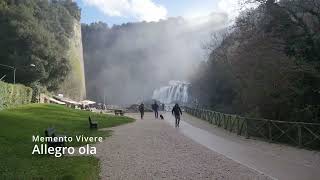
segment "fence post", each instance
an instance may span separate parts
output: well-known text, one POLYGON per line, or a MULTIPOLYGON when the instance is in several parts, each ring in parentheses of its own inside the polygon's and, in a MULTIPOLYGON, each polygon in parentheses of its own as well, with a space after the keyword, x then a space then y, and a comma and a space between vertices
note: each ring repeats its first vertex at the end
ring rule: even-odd
POLYGON ((302 147, 302 131, 301 124, 298 124, 298 146, 301 147, 302 147))
POLYGON ((268 120, 268 132, 269 142, 272 142, 272 135, 271 122, 272 121, 268 120))
POLYGON ((246 118, 244 118, 246 127, 245 135, 248 140, 249 138, 249 132, 248 119, 246 118))
POLYGON ((223 117, 221 113, 219 113, 219 127, 222 127, 223 126, 222 122, 223 124, 223 117))
POLYGON ((231 115, 229 115, 229 128, 230 132, 232 132, 233 126, 233 120, 231 115))
POLYGON ((220 113, 218 113, 218 123, 219 125, 217 126, 221 127, 222 125, 222 117, 220 113))
POLYGON ((227 119, 225 114, 223 114, 223 119, 224 129, 227 129, 227 119))
POLYGON ((205 110, 203 108, 202 113, 202 119, 205 120, 205 110))
POLYGON ((237 125, 237 135, 240 135, 240 126, 239 128, 240 124, 239 123, 240 119, 237 115, 236 118, 237 123, 236 121, 237 125))
POLYGON ((228 129, 229 119, 227 115, 225 117, 226 121, 226 125, 225 129, 227 130, 228 129))
POLYGON ((220 117, 218 113, 216 112, 215 116, 216 118, 216 124, 219 128, 220 126, 220 117))

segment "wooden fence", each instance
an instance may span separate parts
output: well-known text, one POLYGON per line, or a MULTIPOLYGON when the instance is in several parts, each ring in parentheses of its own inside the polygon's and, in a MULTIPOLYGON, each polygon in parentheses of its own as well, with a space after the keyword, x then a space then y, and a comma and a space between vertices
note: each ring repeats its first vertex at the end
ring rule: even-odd
POLYGON ((292 145, 305 148, 320 149, 320 124, 318 123, 291 122, 272 120, 266 119, 248 118, 235 115, 227 114, 222 113, 208 110, 195 108, 185 107, 185 111, 190 114, 194 116, 207 121, 210 123, 229 131, 248 138, 253 137, 261 138, 271 142, 291 144, 292 145))

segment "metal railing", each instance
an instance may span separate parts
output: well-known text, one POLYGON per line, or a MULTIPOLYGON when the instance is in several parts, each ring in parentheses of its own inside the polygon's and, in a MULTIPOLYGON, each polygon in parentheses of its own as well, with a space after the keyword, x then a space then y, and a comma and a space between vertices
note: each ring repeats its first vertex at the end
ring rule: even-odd
POLYGON ((210 123, 229 131, 248 138, 252 137, 261 138, 270 142, 291 144, 292 145, 305 148, 320 149, 320 124, 318 123, 292 122, 263 119, 251 118, 243 117, 236 115, 227 114, 203 109, 184 107, 186 112, 194 116, 207 121, 210 123))

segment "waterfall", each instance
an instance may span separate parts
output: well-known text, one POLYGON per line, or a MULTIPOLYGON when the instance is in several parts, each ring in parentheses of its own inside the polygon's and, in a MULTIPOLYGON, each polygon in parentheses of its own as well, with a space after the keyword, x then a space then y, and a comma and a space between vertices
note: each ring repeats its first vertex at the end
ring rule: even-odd
POLYGON ((167 86, 162 87, 158 89, 154 90, 152 98, 166 104, 169 104, 177 102, 180 103, 187 103, 188 99, 188 93, 189 83, 184 82, 180 81, 175 81, 171 80, 173 81, 169 81, 169 85, 167 86))

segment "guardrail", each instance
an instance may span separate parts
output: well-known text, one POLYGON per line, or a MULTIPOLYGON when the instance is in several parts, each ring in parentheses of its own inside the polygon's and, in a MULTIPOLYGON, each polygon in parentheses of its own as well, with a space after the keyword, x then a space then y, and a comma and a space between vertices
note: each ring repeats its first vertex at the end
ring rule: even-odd
POLYGON ((292 145, 305 148, 320 149, 320 123, 290 122, 273 120, 242 117, 241 116, 222 113, 209 110, 195 108, 185 107, 185 111, 190 114, 194 116, 207 121, 217 126, 234 133, 237 133, 237 135, 245 136, 246 138, 255 137, 264 139, 270 142, 291 144, 292 145))

